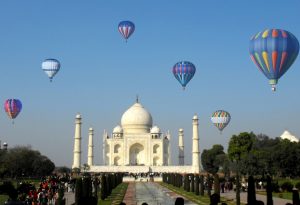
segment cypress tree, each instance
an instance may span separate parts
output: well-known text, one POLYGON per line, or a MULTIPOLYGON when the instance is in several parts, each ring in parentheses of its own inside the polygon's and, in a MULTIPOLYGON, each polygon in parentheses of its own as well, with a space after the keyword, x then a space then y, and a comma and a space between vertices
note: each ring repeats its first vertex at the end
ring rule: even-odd
POLYGON ((76 180, 75 191, 75 204, 78 205, 82 205, 82 180, 81 178, 77 178, 76 180))
POLYGON ((98 201, 98 192, 99 180, 96 176, 95 178, 92 182, 92 183, 94 187, 94 193, 92 193, 93 203, 93 204, 97 205, 98 201))
POLYGON ((201 196, 204 196, 204 176, 202 175, 200 175, 200 181, 199 179, 200 185, 200 190, 199 191, 201 196))
POLYGON ((211 186, 212 188, 211 178, 209 174, 207 176, 207 182, 208 188, 207 192, 208 196, 211 196, 211 186))
POLYGON ((108 197, 111 193, 111 182, 110 184, 111 180, 111 174, 107 174, 106 177, 106 183, 107 191, 107 195, 108 197))
POLYGON ((300 205, 299 194, 298 190, 297 189, 292 191, 293 195, 292 199, 293 201, 293 205, 300 205))
POLYGON ((186 189, 188 189, 185 191, 190 192, 190 183, 191 185, 190 180, 191 176, 189 173, 187 176, 187 185, 186 189))
POLYGON ((64 193, 64 189, 63 188, 59 188, 58 192, 57 205, 65 205, 64 193))
POLYGON ((272 184, 271 186, 272 180, 271 178, 268 174, 267 179, 267 184, 266 188, 267 194, 267 205, 273 205, 272 192, 272 184))
POLYGON ((250 204, 255 204, 256 202, 256 197, 255 186, 255 182, 253 176, 249 176, 248 179, 248 186, 247 193, 248 191, 247 198, 247 203, 250 204))
POLYGON ((101 175, 100 188, 100 194, 101 200, 104 200, 107 196, 107 189, 106 182, 106 178, 104 174, 101 175))
POLYGON ((172 185, 175 186, 175 173, 172 173, 172 185))
POLYGON ((178 188, 182 187, 182 182, 183 184, 182 179, 182 175, 180 174, 178 174, 178 188))
POLYGON ((184 190, 187 191, 188 190, 187 186, 188 188, 188 179, 189 181, 188 176, 187 174, 185 175, 184 176, 184 183, 183 187, 184 185, 184 190))
POLYGON ((182 185, 182 178, 181 174, 178 174, 177 177, 177 186, 179 189, 182 185))
POLYGON ((111 189, 114 189, 116 187, 115 180, 115 174, 111 174, 111 189))
POLYGON ((200 179, 198 173, 195 177, 195 194, 198 195, 199 195, 199 185, 200 179))
POLYGON ((195 187, 194 174, 189 175, 191 176, 191 192, 195 192, 195 187))

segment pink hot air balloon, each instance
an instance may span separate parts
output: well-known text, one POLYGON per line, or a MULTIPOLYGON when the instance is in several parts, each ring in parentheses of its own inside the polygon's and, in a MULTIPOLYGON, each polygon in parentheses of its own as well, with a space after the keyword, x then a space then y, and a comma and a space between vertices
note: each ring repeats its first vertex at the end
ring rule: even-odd
POLYGON ((20 112, 22 108, 22 104, 20 100, 16 99, 7 99, 4 104, 4 107, 5 111, 10 119, 14 120, 18 115, 20 112))

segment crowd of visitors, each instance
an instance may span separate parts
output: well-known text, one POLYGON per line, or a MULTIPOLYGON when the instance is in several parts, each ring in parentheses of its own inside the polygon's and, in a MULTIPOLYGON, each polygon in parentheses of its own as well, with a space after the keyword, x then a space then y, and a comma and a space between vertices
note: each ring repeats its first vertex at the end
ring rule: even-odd
MULTIPOLYGON (((75 184, 73 180, 72 179, 71 181, 69 177, 59 177, 55 175, 45 178, 41 179, 40 183, 26 181, 22 181, 18 183, 17 188, 18 196, 17 201, 22 202, 19 204, 30 205, 55 205, 58 203, 56 203, 59 197, 59 190, 62 189, 62 193, 64 193, 64 191, 74 191, 75 184)), ((7 199, 9 200, 5 204, 10 204, 11 199, 7 199)))

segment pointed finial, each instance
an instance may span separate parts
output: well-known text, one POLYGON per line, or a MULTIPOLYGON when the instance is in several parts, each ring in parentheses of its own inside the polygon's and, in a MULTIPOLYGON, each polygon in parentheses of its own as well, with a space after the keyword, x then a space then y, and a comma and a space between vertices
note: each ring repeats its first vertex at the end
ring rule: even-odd
POLYGON ((139 97, 140 96, 136 95, 136 103, 139 103, 139 97))

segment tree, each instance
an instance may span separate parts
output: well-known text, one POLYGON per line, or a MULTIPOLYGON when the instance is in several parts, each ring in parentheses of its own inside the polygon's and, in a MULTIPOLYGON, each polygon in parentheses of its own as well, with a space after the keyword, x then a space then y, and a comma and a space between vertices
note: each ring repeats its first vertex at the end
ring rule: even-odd
POLYGON ((86 164, 83 164, 82 168, 84 172, 88 171, 90 168, 90 166, 89 165, 85 163, 86 164))
POLYGON ((41 155, 39 151, 32 150, 30 147, 23 147, 15 147, 8 150, 4 154, 0 154, 0 158, 1 164, 0 170, 4 171, 5 175, 12 177, 31 176, 39 177, 43 176, 48 175, 53 172, 55 166, 53 162, 45 156, 41 155))
POLYGON ((199 185, 200 179, 198 174, 196 174, 195 177, 195 194, 198 195, 199 195, 199 185))
POLYGON ((57 205, 65 205, 64 193, 64 189, 63 188, 59 188, 58 191, 57 205))
POLYGON ((252 149, 253 141, 254 141, 256 136, 251 132, 251 133, 244 132, 237 135, 233 135, 230 140, 228 148, 228 153, 229 159, 233 161, 232 162, 236 163, 236 184, 237 182, 236 189, 236 197, 237 205, 240 205, 240 166, 241 160, 247 158, 247 156, 251 150, 252 149))
POLYGON ((202 154, 201 157, 202 167, 203 165, 204 170, 213 175, 214 179, 214 193, 220 195, 220 188, 218 172, 220 168, 223 164, 224 160, 223 160, 225 155, 223 146, 221 145, 213 145, 213 147, 211 149, 207 150, 205 149, 202 154))
POLYGON ((83 205, 82 202, 82 187, 83 189, 82 184, 83 186, 82 182, 82 178, 78 178, 76 179, 75 192, 75 204, 78 205, 83 205))
POLYGON ((267 185, 266 189, 267 195, 267 205, 273 205, 272 192, 272 180, 270 176, 268 174, 267 179, 267 185))
POLYGON ((107 196, 108 194, 107 193, 106 178, 104 174, 101 175, 100 186, 100 194, 101 200, 104 200, 107 196))
POLYGON ((200 175, 199 180, 200 186, 200 190, 199 191, 201 196, 204 196, 204 176, 202 175, 200 175))
POLYGON ((61 166, 63 167, 57 167, 55 168, 58 173, 65 174, 70 174, 71 173, 71 169, 65 166, 61 166))
POLYGON ((249 176, 248 179, 248 186, 247 193, 248 191, 247 198, 247 204, 255 204, 256 202, 256 197, 255 186, 255 182, 253 176, 249 176))
POLYGON ((194 174, 189 175, 191 176, 191 192, 195 192, 195 183, 194 178, 195 180, 194 176, 195 178, 194 174))
POLYGON ((273 153, 272 153, 274 158, 273 158, 275 165, 276 169, 280 171, 278 174, 283 177, 294 177, 299 176, 300 168, 300 164, 294 162, 299 162, 300 160, 300 145, 299 143, 291 142, 288 140, 282 140, 281 142, 274 147, 273 153))

